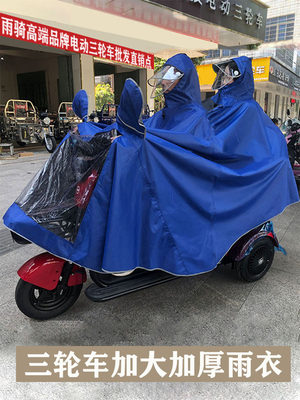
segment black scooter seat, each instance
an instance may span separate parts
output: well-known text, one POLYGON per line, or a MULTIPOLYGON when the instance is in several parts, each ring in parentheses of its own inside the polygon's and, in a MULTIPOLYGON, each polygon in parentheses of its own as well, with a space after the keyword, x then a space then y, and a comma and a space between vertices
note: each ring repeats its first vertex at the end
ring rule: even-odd
POLYGON ((103 274, 103 277, 97 278, 98 282, 104 286, 102 287, 94 283, 89 286, 85 291, 86 296, 91 300, 95 302, 99 302, 108 300, 133 292, 169 281, 178 278, 178 277, 162 271, 154 271, 136 270, 130 275, 123 277, 119 277, 103 274))

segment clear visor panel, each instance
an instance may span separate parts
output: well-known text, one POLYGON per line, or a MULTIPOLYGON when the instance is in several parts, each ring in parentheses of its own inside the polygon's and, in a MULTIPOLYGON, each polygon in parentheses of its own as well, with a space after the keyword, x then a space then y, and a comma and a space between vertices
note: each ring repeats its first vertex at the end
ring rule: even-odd
POLYGON ((174 67, 172 66, 164 66, 151 77, 148 81, 149 85, 151 85, 153 88, 151 95, 151 98, 154 98, 166 92, 173 86, 175 86, 175 83, 184 75, 174 67))
POLYGON ((218 90, 229 84, 233 82, 234 79, 239 77, 241 75, 240 74, 238 70, 234 70, 227 65, 220 65, 222 66, 217 65, 218 70, 217 75, 211 89, 218 90))

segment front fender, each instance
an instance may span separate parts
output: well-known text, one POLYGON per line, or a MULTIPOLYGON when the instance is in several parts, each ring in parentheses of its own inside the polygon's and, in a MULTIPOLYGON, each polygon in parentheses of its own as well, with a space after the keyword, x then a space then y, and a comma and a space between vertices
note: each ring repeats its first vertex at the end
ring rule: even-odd
POLYGON ((22 280, 23 280, 37 286, 48 290, 52 290, 56 287, 62 271, 63 265, 64 267, 65 260, 59 258, 48 253, 42 253, 32 258, 23 264, 23 266, 18 270, 18 274, 22 280))
MULTIPOLYGON (((47 290, 51 290, 55 289, 59 281, 64 265, 66 261, 49 253, 45 252, 34 257, 24 263, 22 267, 18 270, 18 274, 21 279, 36 286, 43 288, 47 290)), ((72 286, 80 284, 86 281, 86 274, 85 269, 74 265, 71 273, 68 279, 67 285, 72 286)))

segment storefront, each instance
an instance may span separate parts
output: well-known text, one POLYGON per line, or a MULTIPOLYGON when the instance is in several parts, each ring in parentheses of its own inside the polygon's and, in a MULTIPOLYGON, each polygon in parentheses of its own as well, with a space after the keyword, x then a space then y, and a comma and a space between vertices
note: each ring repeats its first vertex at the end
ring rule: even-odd
POLYGON ((126 78, 130 77, 134 77, 138 83, 143 80, 139 76, 146 76, 145 71, 148 69, 153 70, 154 62, 154 55, 95 39, 46 25, 4 14, 0 14, 0 24, 2 37, 0 39, 0 75, 1 81, 0 104, 4 104, 8 100, 14 98, 29 99, 41 110, 49 109, 54 111, 62 101, 72 101, 74 94, 83 87, 89 93, 91 101, 91 109, 95 109, 94 94, 94 75, 105 75, 108 70, 117 77, 126 71, 126 76, 115 85, 119 98, 122 87, 126 78))
POLYGON ((1 46, 0 55, 0 82, 1 86, 0 97, 0 104, 5 104, 8 99, 24 99, 31 100, 40 111, 45 110, 56 111, 61 101, 70 101, 73 97, 73 82, 72 57, 69 52, 49 49, 45 52, 45 47, 27 44, 14 43, 14 47, 9 46, 6 40, 6 46, 1 46), (39 51, 36 47, 40 47, 39 51))
MULTIPOLYGON (((286 110, 290 110, 292 118, 299 118, 300 106, 300 77, 289 70, 270 57, 252 59, 252 65, 255 87, 254 98, 260 105, 265 112, 272 118, 279 118, 282 120, 286 120, 286 110)), ((202 101, 215 93, 211 88, 215 78, 215 74, 211 64, 204 64, 197 67, 202 94, 202 101)))
POLYGON ((261 42, 264 36, 267 8, 261 0, 240 0, 238 6, 233 0, 223 1, 159 0, 116 0, 112 1, 92 0, 52 0, 48 3, 37 0, 15 0, 11 2, 0 0, 1 7, 0 22, 0 105, 10 98, 26 97, 33 100, 39 108, 45 108, 55 111, 60 101, 71 101, 75 93, 82 88, 89 92, 89 111, 95 110, 95 75, 99 81, 104 81, 110 75, 113 83, 116 103, 118 102, 125 78, 131 77, 137 81, 141 87, 146 101, 150 102, 150 92, 147 88, 147 79, 153 74, 154 62, 154 55, 165 58, 182 51, 193 57, 201 56, 204 50, 215 49, 220 45, 245 45, 261 42))

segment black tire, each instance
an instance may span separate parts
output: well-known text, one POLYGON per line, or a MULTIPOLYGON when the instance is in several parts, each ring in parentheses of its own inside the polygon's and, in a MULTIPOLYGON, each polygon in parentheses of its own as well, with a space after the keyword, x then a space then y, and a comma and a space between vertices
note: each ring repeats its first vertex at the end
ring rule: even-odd
POLYGON ((249 255, 248 255, 243 259, 235 264, 237 272, 239 278, 244 281, 251 282, 256 281, 262 278, 267 272, 271 266, 274 256, 274 245, 273 240, 267 237, 262 237, 255 241, 252 249, 249 255))
POLYGON ((16 287, 15 294, 16 303, 21 312, 32 319, 45 320, 55 317, 63 313, 73 305, 79 296, 83 285, 70 286, 64 285, 62 288, 59 284, 55 289, 50 291, 31 284, 20 279, 16 287), (39 300, 42 295, 44 298, 39 300))
POLYGON ((54 127, 54 135, 55 139, 59 142, 62 138, 62 134, 61 136, 59 128, 57 124, 55 124, 54 127))
POLYGON ((292 168, 294 167, 296 155, 295 152, 296 151, 292 148, 293 149, 288 149, 288 154, 290 163, 292 168))
POLYGON ((46 148, 46 149, 49 153, 53 153, 56 148, 57 144, 55 139, 54 137, 49 135, 45 135, 44 144, 46 148))
POLYGON ((25 147, 27 143, 20 141, 16 141, 17 145, 21 147, 25 147))
POLYGON ((31 242, 24 238, 20 236, 14 232, 11 231, 11 235, 14 241, 17 243, 22 245, 31 244, 31 242))

